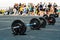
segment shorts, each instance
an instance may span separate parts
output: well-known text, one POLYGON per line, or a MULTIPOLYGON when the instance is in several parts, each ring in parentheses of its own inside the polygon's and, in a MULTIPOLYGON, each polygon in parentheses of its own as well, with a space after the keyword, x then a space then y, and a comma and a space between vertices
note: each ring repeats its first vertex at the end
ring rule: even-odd
POLYGON ((57 12, 58 11, 57 8, 54 8, 54 12, 57 12))
POLYGON ((22 15, 23 12, 21 10, 20 14, 22 15))

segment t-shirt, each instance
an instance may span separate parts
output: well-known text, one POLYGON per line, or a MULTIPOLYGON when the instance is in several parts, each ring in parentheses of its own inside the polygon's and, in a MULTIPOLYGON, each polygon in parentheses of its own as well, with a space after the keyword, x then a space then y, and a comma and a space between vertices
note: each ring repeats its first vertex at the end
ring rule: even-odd
POLYGON ((48 4, 49 9, 52 5, 50 4, 48 4))
POLYGON ((33 7, 30 7, 29 10, 30 11, 32 12, 33 11, 33 7))
POLYGON ((43 5, 41 3, 39 7, 40 7, 41 10, 43 7, 43 5))
POLYGON ((55 7, 57 7, 57 5, 55 4, 52 5, 55 7))
POLYGON ((20 7, 20 11, 23 11, 23 7, 20 7))
POLYGON ((26 6, 23 10, 23 13, 27 13, 27 11, 26 6))
POLYGON ((60 12, 60 9, 57 11, 60 12))

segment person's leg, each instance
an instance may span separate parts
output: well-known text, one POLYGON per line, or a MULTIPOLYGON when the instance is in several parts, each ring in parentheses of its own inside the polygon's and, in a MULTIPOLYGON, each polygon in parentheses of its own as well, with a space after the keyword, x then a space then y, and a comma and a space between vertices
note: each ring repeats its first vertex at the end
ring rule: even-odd
POLYGON ((20 13, 22 16, 22 11, 20 13))

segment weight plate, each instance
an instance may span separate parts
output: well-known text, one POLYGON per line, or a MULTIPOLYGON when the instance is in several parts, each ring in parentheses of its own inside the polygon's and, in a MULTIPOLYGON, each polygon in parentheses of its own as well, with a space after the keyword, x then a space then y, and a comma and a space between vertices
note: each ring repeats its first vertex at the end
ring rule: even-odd
POLYGON ((50 14, 49 17, 55 17, 55 14, 50 14))
POLYGON ((59 14, 55 14, 55 18, 58 18, 59 16, 59 14))
POLYGON ((57 20, 53 17, 49 17, 48 20, 47 20, 49 25, 54 25, 56 21, 57 20))
POLYGON ((22 35, 26 32, 26 28, 25 24, 21 21, 19 20, 17 20, 13 22, 11 26, 11 27, 13 34, 18 35, 18 34, 22 35))
POLYGON ((45 28, 46 27, 46 23, 47 24, 45 19, 41 17, 39 17, 41 25, 40 23, 40 27, 42 28, 45 28))
POLYGON ((46 14, 44 14, 43 17, 47 20, 48 19, 48 15, 46 14))
POLYGON ((35 18, 34 18, 30 20, 30 24, 32 24, 34 25, 31 25, 31 29, 37 30, 40 29, 40 23, 39 19, 35 18))

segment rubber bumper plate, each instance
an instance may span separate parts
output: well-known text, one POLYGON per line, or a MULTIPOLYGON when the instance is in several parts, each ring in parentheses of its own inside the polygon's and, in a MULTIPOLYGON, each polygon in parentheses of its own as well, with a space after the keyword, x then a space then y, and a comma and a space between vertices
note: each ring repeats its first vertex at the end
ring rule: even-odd
POLYGON ((48 15, 46 14, 45 14, 42 16, 46 19, 48 19, 48 15))
POLYGON ((42 28, 45 28, 47 24, 45 18, 41 17, 39 17, 41 25, 40 23, 40 27, 42 28))
POLYGON ((56 19, 53 17, 49 17, 48 20, 47 20, 49 25, 54 25, 56 23, 56 19))
POLYGON ((31 29, 37 30, 40 29, 40 23, 39 19, 35 18, 34 18, 30 20, 30 24, 32 24, 31 27, 31 29))
POLYGON ((12 31, 14 35, 18 35, 18 34, 22 35, 25 34, 26 30, 26 26, 25 25, 22 21, 18 20, 17 20, 13 22, 11 26, 12 31))

